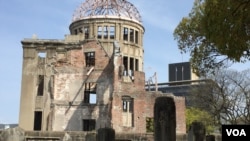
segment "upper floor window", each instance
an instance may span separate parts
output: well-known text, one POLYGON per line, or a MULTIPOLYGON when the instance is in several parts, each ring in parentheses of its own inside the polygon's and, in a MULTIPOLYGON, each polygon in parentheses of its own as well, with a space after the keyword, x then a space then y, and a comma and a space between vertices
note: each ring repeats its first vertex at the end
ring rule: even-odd
POLYGON ((38 55, 39 58, 46 58, 46 52, 39 52, 38 55))
POLYGON ((98 28, 97 31, 98 29, 97 34, 97 38, 100 39, 114 39, 115 37, 115 26, 110 26, 104 25, 106 26, 100 26, 96 27, 98 28))
POLYGON ((132 113, 133 111, 133 98, 132 98, 128 96, 123 96, 122 98, 123 108, 123 112, 128 112, 132 113))
POLYGON ((130 29, 130 42, 134 42, 134 30, 132 29, 130 29))
POLYGON ((123 40, 126 41, 131 41, 129 42, 134 43, 138 44, 139 40, 139 32, 137 30, 130 28, 124 27, 123 30, 123 40))
POLYGON ((135 43, 138 44, 138 31, 135 31, 135 43))
POLYGON ((110 26, 110 39, 114 39, 115 37, 115 27, 114 26, 110 26))
POLYGON ((84 96, 84 103, 95 104, 97 103, 97 97, 96 90, 97 86, 96 83, 85 83, 84 96))
POLYGON ((123 39, 124 41, 128 41, 128 28, 124 27, 123 34, 123 39))
POLYGON ((102 30, 102 26, 98 26, 98 29, 97 38, 100 39, 102 38, 102 33, 103 35, 102 30))
POLYGON ((84 35, 85 39, 89 39, 89 27, 84 27, 84 35))
POLYGON ((95 52, 86 52, 85 55, 86 67, 95 66, 95 52))

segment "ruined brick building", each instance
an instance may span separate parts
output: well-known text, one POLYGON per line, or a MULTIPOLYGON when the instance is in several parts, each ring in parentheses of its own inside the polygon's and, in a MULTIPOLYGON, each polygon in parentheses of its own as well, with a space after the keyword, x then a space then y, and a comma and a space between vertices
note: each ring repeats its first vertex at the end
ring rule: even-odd
MULTIPOLYGON (((19 127, 28 131, 34 130, 39 131, 90 131, 105 127, 112 127, 118 133, 146 133, 146 118, 153 118, 153 108, 156 97, 170 94, 164 94, 160 92, 149 92, 145 91, 145 74, 143 70, 144 59, 143 37, 145 30, 139 12, 134 5, 125 0, 86 0, 75 11, 72 22, 69 27, 70 35, 66 35, 65 39, 59 40, 30 38, 22 40, 23 54, 23 61, 20 112, 19 119, 19 127)), ((183 97, 174 97, 176 108, 177 125, 176 128, 177 133, 186 134, 185 119, 185 101, 183 97)))

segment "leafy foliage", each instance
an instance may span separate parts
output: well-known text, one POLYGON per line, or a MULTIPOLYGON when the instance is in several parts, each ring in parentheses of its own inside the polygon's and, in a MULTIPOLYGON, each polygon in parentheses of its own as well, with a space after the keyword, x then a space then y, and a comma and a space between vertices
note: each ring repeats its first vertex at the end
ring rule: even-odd
POLYGON ((231 59, 240 62, 241 58, 245 58, 249 59, 250 54, 249 50, 250 44, 249 45, 250 39, 250 15, 249 17, 250 9, 250 0, 229 0, 225 1, 219 0, 205 0, 204 15, 201 20, 201 25, 204 30, 205 37, 211 42, 215 44, 219 52, 226 55, 231 59))
POLYGON ((192 108, 187 108, 186 111, 186 125, 188 129, 192 124, 193 122, 197 121, 203 123, 205 126, 207 134, 208 133, 210 133, 214 131, 214 122, 212 116, 207 112, 203 110, 197 108, 191 107, 192 108))
POLYGON ((223 66, 227 66, 227 62, 243 62, 250 59, 250 18, 249 14, 250 10, 250 0, 230 0, 226 1, 216 0, 196 0, 192 9, 188 17, 184 17, 176 28, 174 32, 174 39, 178 41, 178 46, 182 53, 190 52, 191 58, 191 62, 193 70, 198 76, 203 76, 209 73, 213 73, 215 68, 219 68, 223 66))
POLYGON ((154 132, 154 118, 151 118, 147 117, 146 120, 146 132, 154 132))

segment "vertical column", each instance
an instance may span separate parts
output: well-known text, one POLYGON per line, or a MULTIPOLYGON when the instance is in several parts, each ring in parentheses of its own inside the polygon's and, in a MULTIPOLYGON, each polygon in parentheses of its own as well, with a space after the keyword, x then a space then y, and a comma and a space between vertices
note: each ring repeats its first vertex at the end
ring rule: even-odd
POLYGON ((97 34, 97 26, 95 22, 93 25, 92 23, 93 28, 92 26, 93 31, 92 29, 92 34, 91 34, 96 40, 98 35, 97 34))
POLYGON ((115 40, 120 41, 122 39, 121 36, 122 31, 121 28, 121 24, 116 23, 115 26, 115 40))

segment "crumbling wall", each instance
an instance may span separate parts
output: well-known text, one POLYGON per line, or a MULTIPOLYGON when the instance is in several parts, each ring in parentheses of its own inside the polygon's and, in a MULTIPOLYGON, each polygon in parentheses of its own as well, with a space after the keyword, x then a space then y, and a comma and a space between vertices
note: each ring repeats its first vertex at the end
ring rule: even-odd
POLYGON ((67 54, 66 64, 60 64, 55 66, 56 72, 54 76, 54 98, 53 102, 54 108, 54 125, 53 130, 60 131, 66 130, 69 131, 79 131, 83 130, 83 119, 92 119, 96 120, 96 127, 98 128, 106 126, 110 127, 110 110, 111 106, 110 104, 113 80, 113 66, 109 59, 111 59, 98 42, 94 40, 93 41, 82 42, 81 49, 68 51, 67 54), (85 83, 96 83, 96 103, 84 103, 85 95, 85 83), (93 68, 86 66, 85 53, 88 52, 95 52, 95 64, 93 68))
POLYGON ((22 41, 24 52, 22 84, 22 90, 20 110, 20 126, 26 130, 33 130, 35 117, 34 112, 41 112, 40 117, 41 121, 36 124, 43 124, 36 129, 41 130, 78 130, 76 131, 82 130, 82 125, 81 123, 83 119, 95 119, 98 127, 105 126, 110 121, 111 95, 113 88, 113 64, 111 61, 112 57, 109 53, 113 51, 113 48, 109 49, 107 46, 103 47, 100 42, 93 40, 86 40, 82 42, 75 41, 71 42, 60 40, 47 40, 31 39, 22 41), (83 103, 84 99, 84 91, 86 83, 96 83, 96 103, 93 103, 98 107, 94 108, 90 103, 83 103), (94 59, 95 63, 94 67, 86 65, 86 58, 85 54, 88 52, 95 52, 95 57, 94 59), (44 56, 40 57, 38 56, 41 51, 44 56), (40 93, 37 96, 36 92, 40 93))
MULTIPOLYGON (((113 127, 118 134, 123 132, 130 133, 146 133, 146 118, 154 118, 153 112, 155 101, 157 97, 165 95, 166 96, 170 96, 174 97, 175 104, 176 108, 176 117, 177 125, 176 132, 180 134, 186 134, 185 119, 185 97, 175 97, 170 94, 164 94, 161 92, 149 92, 145 91, 145 76, 144 72, 135 71, 133 79, 130 81, 124 81, 123 76, 121 72, 122 61, 122 57, 119 53, 114 56, 114 88, 112 106, 112 123, 113 127), (124 112, 124 102, 123 97, 127 97, 132 99, 133 104, 132 109, 132 126, 123 125, 124 115, 127 116, 127 120, 131 120, 130 119, 129 115, 131 112, 124 112)), ((126 100, 125 103, 126 105, 126 100)))
POLYGON ((125 92, 118 92, 120 93, 115 93, 113 99, 112 119, 113 127, 116 131, 118 133, 124 132, 129 133, 146 133, 146 118, 154 118, 153 114, 154 110, 155 99, 160 96, 166 96, 171 95, 174 99, 175 104, 176 108, 176 133, 180 134, 184 134, 186 133, 185 120, 185 112, 183 112, 183 109, 185 109, 185 98, 181 97, 176 97, 170 94, 164 94, 160 92, 147 92, 129 93, 132 95, 130 95, 134 100, 134 107, 133 119, 135 124, 131 127, 126 127, 122 126, 121 122, 122 116, 122 110, 123 106, 122 101, 122 96, 128 94, 125 92))
POLYGON ((10 128, 5 130, 0 131, 0 141, 24 141, 25 137, 25 133, 24 130, 18 127, 14 128, 10 128))

